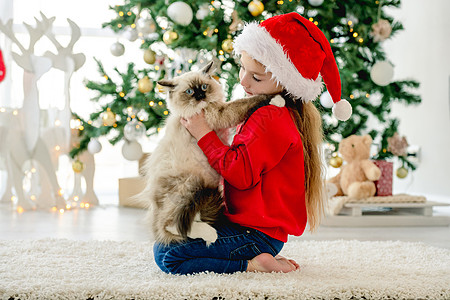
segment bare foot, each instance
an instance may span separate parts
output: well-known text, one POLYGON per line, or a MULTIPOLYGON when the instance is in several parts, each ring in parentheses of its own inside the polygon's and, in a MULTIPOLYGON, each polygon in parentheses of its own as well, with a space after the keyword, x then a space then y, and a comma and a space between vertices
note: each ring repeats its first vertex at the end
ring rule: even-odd
MULTIPOLYGON (((300 267, 297 262, 292 259, 287 259, 289 262, 295 266, 295 270, 298 270, 300 267)), ((279 259, 286 259, 286 258, 280 255, 278 255, 274 258, 279 259)))
POLYGON ((276 258, 268 253, 263 253, 248 261, 248 265, 247 270, 249 272, 253 272, 257 271, 262 272, 280 272, 287 273, 298 269, 298 264, 292 262, 284 257, 280 257, 276 258))

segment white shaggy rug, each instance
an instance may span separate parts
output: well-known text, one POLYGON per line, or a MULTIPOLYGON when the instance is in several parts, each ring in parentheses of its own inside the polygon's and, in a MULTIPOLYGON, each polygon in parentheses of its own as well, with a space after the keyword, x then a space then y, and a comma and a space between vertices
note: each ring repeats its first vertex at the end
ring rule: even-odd
POLYGON ((431 247, 420 243, 339 241, 289 241, 284 248, 281 255, 293 258, 300 264, 302 270, 286 274, 240 273, 228 275, 206 273, 190 276, 177 276, 165 274, 158 269, 153 260, 151 242, 78 241, 46 239, 34 241, 0 241, 0 299, 450 299, 450 250, 431 247))

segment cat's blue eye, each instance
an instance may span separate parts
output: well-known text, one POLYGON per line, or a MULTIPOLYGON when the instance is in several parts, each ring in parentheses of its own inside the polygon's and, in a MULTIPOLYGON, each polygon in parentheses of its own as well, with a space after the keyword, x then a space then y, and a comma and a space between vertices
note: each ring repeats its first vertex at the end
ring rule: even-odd
POLYGON ((194 90, 190 88, 186 90, 185 93, 190 96, 194 94, 194 90))
POLYGON ((201 89, 204 91, 206 91, 208 87, 208 85, 206 84, 202 84, 201 89))

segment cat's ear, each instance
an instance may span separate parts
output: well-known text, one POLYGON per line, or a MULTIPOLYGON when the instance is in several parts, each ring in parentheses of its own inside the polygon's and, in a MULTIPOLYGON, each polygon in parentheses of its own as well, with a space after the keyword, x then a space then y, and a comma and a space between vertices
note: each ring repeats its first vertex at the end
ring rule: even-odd
POLYGON ((214 67, 213 69, 213 63, 214 65, 213 61, 210 61, 206 66, 201 69, 201 72, 204 74, 208 75, 212 75, 212 74, 215 69, 214 67))
POLYGON ((176 84, 175 84, 174 80, 170 80, 168 79, 164 80, 164 79, 157 82, 157 83, 162 86, 169 89, 169 90, 173 90, 171 89, 175 88, 176 84))

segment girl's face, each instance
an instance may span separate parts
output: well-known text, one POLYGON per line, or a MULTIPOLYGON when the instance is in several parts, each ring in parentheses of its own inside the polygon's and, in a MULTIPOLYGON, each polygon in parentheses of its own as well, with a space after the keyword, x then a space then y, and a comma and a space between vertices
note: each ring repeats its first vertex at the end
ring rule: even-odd
POLYGON ((243 51, 240 58, 241 66, 239 74, 240 82, 248 96, 262 94, 275 94, 280 93, 283 89, 282 85, 278 85, 274 79, 272 79, 272 72, 266 72, 264 65, 254 59, 244 51, 243 51))

